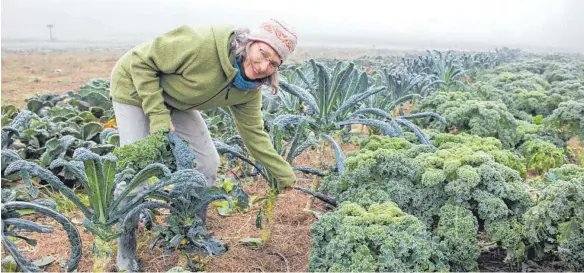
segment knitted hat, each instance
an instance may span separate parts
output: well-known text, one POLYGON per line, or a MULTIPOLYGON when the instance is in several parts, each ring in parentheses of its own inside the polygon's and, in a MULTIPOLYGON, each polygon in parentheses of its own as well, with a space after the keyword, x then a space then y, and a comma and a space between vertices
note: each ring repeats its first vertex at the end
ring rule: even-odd
POLYGON ((261 41, 271 46, 278 54, 282 60, 282 63, 294 51, 297 43, 296 31, 289 25, 282 21, 271 19, 262 23, 259 28, 252 30, 249 35, 249 40, 261 41))

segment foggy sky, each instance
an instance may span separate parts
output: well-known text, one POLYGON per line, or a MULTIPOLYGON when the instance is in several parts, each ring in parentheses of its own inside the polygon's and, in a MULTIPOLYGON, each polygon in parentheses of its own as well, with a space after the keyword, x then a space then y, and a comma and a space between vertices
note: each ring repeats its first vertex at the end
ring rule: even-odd
POLYGON ((82 40, 101 41, 143 41, 183 24, 193 25, 232 24, 238 27, 255 27, 267 18, 278 18, 294 26, 298 33, 299 45, 333 44, 370 46, 415 45, 450 47, 494 47, 503 46, 546 49, 558 51, 584 52, 584 0, 487 0, 387 1, 356 0, 350 1, 300 0, 279 1, 237 0, 231 1, 205 0, 2 0, 1 5, 1 39, 48 39, 47 24, 54 24, 53 35, 60 41, 82 40))

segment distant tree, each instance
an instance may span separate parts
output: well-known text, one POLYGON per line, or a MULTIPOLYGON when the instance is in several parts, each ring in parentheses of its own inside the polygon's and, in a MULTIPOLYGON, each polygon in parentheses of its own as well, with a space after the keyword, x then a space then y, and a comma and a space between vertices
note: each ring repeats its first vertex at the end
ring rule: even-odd
POLYGON ((51 41, 53 40, 52 33, 53 24, 48 24, 47 26, 49 30, 49 40, 51 41))

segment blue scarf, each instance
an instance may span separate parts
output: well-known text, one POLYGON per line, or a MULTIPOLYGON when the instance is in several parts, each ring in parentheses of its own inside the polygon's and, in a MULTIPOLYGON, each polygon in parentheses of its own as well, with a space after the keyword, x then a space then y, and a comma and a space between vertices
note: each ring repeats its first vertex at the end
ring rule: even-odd
POLYGON ((238 71, 234 80, 232 84, 237 88, 242 90, 246 90, 258 88, 262 83, 258 81, 249 81, 245 80, 242 74, 243 73, 241 69, 239 67, 237 60, 234 61, 234 66, 238 71))

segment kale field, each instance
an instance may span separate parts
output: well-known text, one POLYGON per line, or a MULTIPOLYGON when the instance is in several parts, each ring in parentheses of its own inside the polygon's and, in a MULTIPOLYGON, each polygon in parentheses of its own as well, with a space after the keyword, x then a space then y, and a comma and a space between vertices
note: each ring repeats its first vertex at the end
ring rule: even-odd
MULTIPOLYGON (((69 78, 63 81, 84 83, 72 88, 20 92, 4 88, 13 86, 3 57, 1 166, 2 184, 2 271, 117 271, 116 262, 122 256, 131 271, 319 271, 584 271, 584 56, 576 54, 539 54, 506 48, 486 52, 437 51, 397 54, 365 54, 343 58, 302 54, 280 69, 280 91, 276 96, 264 89, 263 106, 264 129, 270 133, 274 147, 296 171, 297 181, 295 186, 282 191, 262 163, 251 157, 238 133, 229 112, 221 109, 202 112, 222 160, 216 187, 196 192, 191 185, 205 185, 203 176, 193 169, 194 157, 187 144, 172 133, 152 135, 131 145, 121 147, 109 92, 109 71, 116 59, 112 56, 102 63, 106 75, 69 78), (117 248, 117 240, 136 217, 140 220, 136 248, 122 254, 117 248), (208 203, 208 218, 205 224, 199 216, 208 203), (136 192, 141 183, 147 188, 136 192)), ((32 85, 49 79, 40 78, 27 82, 32 85)))

